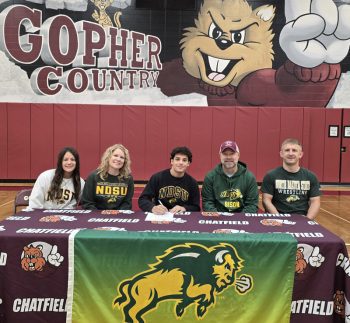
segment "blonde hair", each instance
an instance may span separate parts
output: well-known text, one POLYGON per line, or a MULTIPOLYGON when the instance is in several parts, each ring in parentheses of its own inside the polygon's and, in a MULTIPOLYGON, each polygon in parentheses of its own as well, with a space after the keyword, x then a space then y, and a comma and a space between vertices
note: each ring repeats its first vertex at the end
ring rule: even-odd
POLYGON ((300 142, 297 139, 293 138, 288 138, 284 140, 281 145, 281 149, 282 151, 282 147, 287 144, 294 144, 300 146, 300 147, 302 151, 302 146, 300 142))
POLYGON ((107 177, 107 175, 109 167, 109 161, 112 155, 116 149, 119 149, 124 153, 125 157, 124 164, 120 170, 119 177, 123 177, 125 178, 129 177, 129 176, 131 172, 131 167, 130 169, 131 162, 129 152, 127 148, 126 148, 121 144, 115 144, 115 145, 108 147, 104 153, 103 153, 100 164, 97 169, 97 174, 99 174, 101 178, 101 179, 105 180, 107 177))

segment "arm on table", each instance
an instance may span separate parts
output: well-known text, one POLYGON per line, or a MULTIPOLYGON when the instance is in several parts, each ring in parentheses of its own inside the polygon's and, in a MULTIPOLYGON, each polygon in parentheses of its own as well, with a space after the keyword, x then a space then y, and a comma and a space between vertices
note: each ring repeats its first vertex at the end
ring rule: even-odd
POLYGON ((189 199, 185 205, 183 206, 185 209, 185 211, 189 211, 196 212, 200 211, 200 197, 199 188, 197 182, 194 180, 191 185, 192 185, 191 189, 189 190, 190 192, 189 199))
POLYGON ((243 213, 254 213, 258 211, 259 195, 259 193, 257 183, 255 178, 253 174, 249 180, 249 185, 246 192, 244 200, 244 206, 242 210, 243 213))
POLYGON ((272 201, 273 195, 266 193, 262 193, 262 203, 264 208, 267 213, 276 214, 278 214, 279 213, 275 206, 273 205, 272 201))
POLYGON ((202 203, 203 211, 205 211, 216 212, 217 210, 215 204, 215 196, 213 188, 213 181, 206 176, 202 187, 202 203))
POLYGON ((37 179, 33 187, 31 194, 29 198, 29 208, 34 209, 44 209, 45 197, 48 192, 50 184, 51 183, 47 182, 49 180, 42 174, 40 174, 37 179))
POLYGON ((131 174, 128 180, 127 194, 119 207, 120 210, 132 210, 132 200, 134 193, 134 182, 132 177, 131 174))
POLYGON ((320 209, 320 196, 315 196, 317 197, 311 197, 309 201, 309 208, 306 216, 311 220, 315 219, 320 209))
POLYGON ((96 183, 94 174, 90 174, 85 183, 81 199, 81 205, 83 209, 93 210, 97 210, 95 198, 95 191, 96 183))
MULTIPOLYGON (((141 210, 145 212, 151 212, 155 213, 156 214, 160 214, 155 212, 153 210, 153 209, 156 205, 155 200, 158 196, 156 189, 155 180, 154 176, 152 176, 149 181, 146 185, 138 200, 138 204, 141 210)), ((160 208, 163 205, 159 205, 159 209, 160 212, 162 208, 160 208)), ((154 210, 157 211, 158 208, 154 210)))

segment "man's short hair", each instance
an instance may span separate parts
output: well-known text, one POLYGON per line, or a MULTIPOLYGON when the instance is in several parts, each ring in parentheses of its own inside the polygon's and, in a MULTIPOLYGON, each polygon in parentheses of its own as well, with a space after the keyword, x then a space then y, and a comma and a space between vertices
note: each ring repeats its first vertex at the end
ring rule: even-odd
POLYGON ((170 155, 170 160, 174 159, 175 155, 177 154, 181 154, 187 156, 189 162, 191 163, 192 161, 192 154, 189 148, 188 148, 184 146, 182 147, 177 147, 173 149, 170 155))
POLYGON ((302 146, 300 142, 298 142, 300 141, 294 138, 288 138, 284 140, 281 145, 281 149, 282 151, 282 147, 287 144, 292 144, 299 145, 301 148, 302 150, 302 146))

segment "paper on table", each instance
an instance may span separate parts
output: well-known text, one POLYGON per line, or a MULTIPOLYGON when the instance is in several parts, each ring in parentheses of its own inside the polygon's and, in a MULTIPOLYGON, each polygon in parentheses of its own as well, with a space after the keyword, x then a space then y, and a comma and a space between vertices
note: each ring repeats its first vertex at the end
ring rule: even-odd
POLYGON ((174 214, 170 212, 166 212, 165 214, 161 215, 159 215, 152 213, 149 212, 146 217, 145 221, 149 221, 166 222, 173 222, 174 217, 174 214))

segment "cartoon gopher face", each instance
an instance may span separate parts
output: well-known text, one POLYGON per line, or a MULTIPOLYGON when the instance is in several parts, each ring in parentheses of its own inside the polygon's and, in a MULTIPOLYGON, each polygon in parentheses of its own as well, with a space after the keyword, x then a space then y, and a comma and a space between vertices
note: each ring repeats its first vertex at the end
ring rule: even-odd
POLYGON ((223 87, 230 84, 236 86, 247 74, 260 69, 272 67, 273 54, 272 45, 273 34, 270 29, 272 20, 274 16, 274 7, 270 5, 261 6, 253 11, 248 3, 244 0, 205 0, 200 10, 198 18, 195 22, 196 27, 187 28, 181 43, 183 62, 185 70, 194 77, 202 80, 206 83, 214 86, 223 87))
POLYGON ((295 267, 295 271, 297 274, 301 274, 303 273, 305 268, 306 268, 307 264, 304 258, 304 253, 303 255, 304 248, 300 247, 297 249, 296 256, 295 267))
POLYGON ((43 246, 39 245, 35 247, 31 245, 29 246, 24 246, 23 252, 24 254, 22 259, 21 260, 21 265, 23 270, 28 271, 42 271, 44 266, 45 266, 46 262, 43 256, 43 251, 42 253, 43 246))

